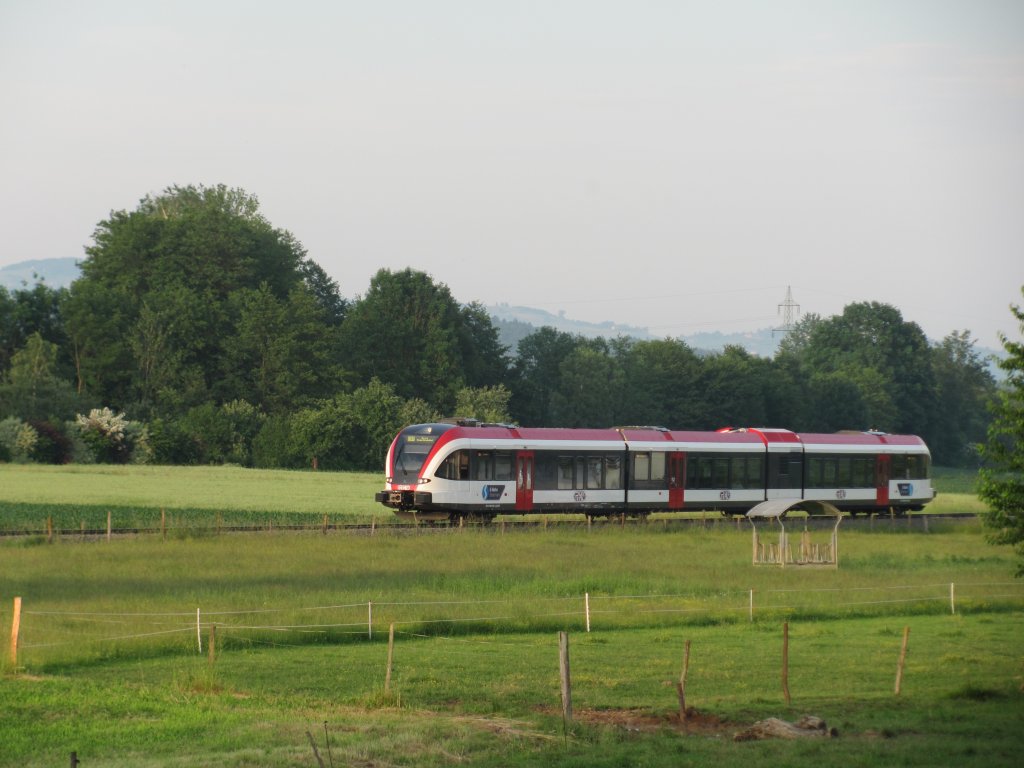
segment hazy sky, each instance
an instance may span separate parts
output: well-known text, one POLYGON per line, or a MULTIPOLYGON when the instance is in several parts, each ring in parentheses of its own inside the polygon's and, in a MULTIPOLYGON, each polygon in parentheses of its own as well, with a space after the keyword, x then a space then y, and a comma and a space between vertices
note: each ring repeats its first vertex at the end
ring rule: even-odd
POLYGON ((984 346, 997 346, 997 330, 1018 336, 1008 305, 1024 301, 1024 12, 1023 0, 674 1, 526 0, 198 1, 0 0, 0 265, 36 258, 82 256, 97 222, 172 184, 226 184, 256 194, 270 223, 293 233, 350 297, 364 292, 377 269, 415 267, 448 285, 458 300, 527 305, 585 320, 635 324, 665 336, 771 327, 788 285, 804 313, 835 314, 851 301, 892 303, 934 339, 967 327, 984 346))

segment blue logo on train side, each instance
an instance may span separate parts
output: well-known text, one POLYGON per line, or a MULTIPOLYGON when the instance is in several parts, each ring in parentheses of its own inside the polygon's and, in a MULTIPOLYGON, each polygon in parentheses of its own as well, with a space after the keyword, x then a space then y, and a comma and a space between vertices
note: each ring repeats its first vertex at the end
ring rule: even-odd
POLYGON ((485 485, 482 490, 482 498, 486 501, 499 501, 503 494, 505 485, 485 485))

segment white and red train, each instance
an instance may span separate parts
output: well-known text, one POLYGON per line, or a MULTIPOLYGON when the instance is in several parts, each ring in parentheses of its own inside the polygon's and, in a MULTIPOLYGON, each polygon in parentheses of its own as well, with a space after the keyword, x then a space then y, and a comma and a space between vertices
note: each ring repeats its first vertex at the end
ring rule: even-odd
POLYGON ((921 437, 870 432, 846 432, 831 434, 800 434, 782 429, 725 429, 714 432, 675 431, 654 427, 626 427, 607 429, 520 428, 515 426, 459 421, 408 426, 396 436, 387 454, 385 489, 374 498, 398 514, 422 520, 490 519, 499 514, 561 513, 642 516, 655 512, 716 509, 724 514, 743 514, 761 501, 776 499, 824 500, 851 513, 919 510, 935 496, 930 479, 930 452, 921 437))

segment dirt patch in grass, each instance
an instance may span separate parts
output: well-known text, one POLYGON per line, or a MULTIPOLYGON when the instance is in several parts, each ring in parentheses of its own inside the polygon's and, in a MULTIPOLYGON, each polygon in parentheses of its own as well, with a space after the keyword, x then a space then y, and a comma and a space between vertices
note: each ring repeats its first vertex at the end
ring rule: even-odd
MULTIPOLYGON (((573 720, 587 724, 610 727, 637 732, 651 732, 667 728, 675 730, 682 734, 713 736, 731 736, 737 731, 743 729, 743 725, 724 720, 713 714, 701 712, 693 708, 687 708, 687 718, 681 719, 679 713, 656 714, 644 709, 573 709, 573 720)), ((556 710, 548 710, 545 714, 558 715, 556 710)))

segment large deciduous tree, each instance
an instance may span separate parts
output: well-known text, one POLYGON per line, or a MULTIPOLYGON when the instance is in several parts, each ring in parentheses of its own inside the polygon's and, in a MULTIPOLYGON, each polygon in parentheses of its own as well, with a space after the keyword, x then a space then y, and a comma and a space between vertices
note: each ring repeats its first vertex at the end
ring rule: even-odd
POLYGON ((334 283, 315 265, 290 233, 273 227, 260 213, 257 199, 241 190, 221 186, 170 187, 160 195, 145 197, 134 211, 116 211, 98 224, 79 279, 73 284, 64 307, 79 389, 120 408, 133 407, 144 415, 181 412, 211 399, 221 403, 244 397, 258 407, 271 410, 289 405, 301 396, 321 396, 322 376, 308 374, 303 368, 322 366, 330 344, 307 344, 302 360, 282 359, 280 346, 315 338, 323 341, 343 319, 345 306, 334 283), (253 327, 261 312, 274 314, 272 325, 259 340, 253 327), (319 327, 314 334, 308 329, 312 316, 319 327), (287 376, 279 369, 295 362, 287 376))
MULTIPOLYGON (((985 464, 980 473, 979 496, 990 508, 985 522, 993 532, 993 542, 1014 545, 1022 559, 1017 575, 1024 575, 1024 341, 1012 340, 1003 334, 1001 340, 1008 356, 998 363, 1007 375, 994 407, 994 418, 989 426, 987 439, 982 452, 985 464)), ((1020 334, 1024 337, 1024 309, 1013 304, 1010 309, 1019 325, 1020 334)))
MULTIPOLYGON (((68 295, 65 288, 51 288, 41 281, 30 287, 26 286, 12 291, 0 285, 0 375, 7 369, 14 354, 26 344, 30 336, 37 333, 44 340, 63 348, 67 340, 61 313, 61 305, 68 295)), ((70 374, 70 367, 60 372, 70 374)), ((60 360, 57 367, 66 361, 60 360)))
POLYGON ((984 359, 975 348, 969 331, 952 332, 933 348, 933 367, 936 379, 936 405, 927 442, 937 464, 962 466, 977 463, 977 445, 984 441, 989 420, 988 407, 995 393, 996 385, 984 359))
POLYGON ((0 379, 0 417, 16 417, 33 421, 53 421, 58 423, 72 418, 79 403, 72 386, 57 374, 57 345, 44 339, 39 331, 30 334, 24 346, 12 356, 9 370, 0 379))
POLYGON ((663 426, 672 429, 691 429, 698 423, 706 411, 706 403, 701 384, 701 360, 682 340, 665 339, 633 342, 622 346, 620 356, 622 372, 622 395, 617 418, 622 424, 663 426))
POLYGON ((556 330, 549 326, 544 326, 519 341, 517 356, 513 365, 511 409, 513 418, 525 426, 552 426, 556 425, 553 403, 553 397, 559 385, 561 362, 587 343, 583 337, 556 330))
POLYGON ((394 386, 397 395, 405 399, 420 398, 442 412, 452 413, 459 390, 466 386, 493 386, 501 383, 506 367, 503 350, 487 315, 477 306, 460 307, 445 284, 435 282, 428 274, 408 268, 397 273, 383 268, 372 279, 367 293, 350 307, 342 331, 345 362, 364 383, 377 378, 394 386))
POLYGON ((558 385, 550 399, 555 424, 567 427, 613 426, 618 420, 618 414, 622 396, 622 371, 617 359, 610 354, 604 343, 591 342, 576 349, 560 363, 558 385))
POLYGON ((804 416, 803 429, 872 428, 892 432, 927 434, 935 404, 936 388, 931 351, 924 333, 916 323, 906 322, 897 308, 875 301, 846 305, 842 314, 825 319, 814 317, 804 320, 780 347, 779 358, 795 358, 809 388, 808 397, 815 403, 804 416), (838 423, 840 414, 845 418, 864 418, 862 423, 838 423))

